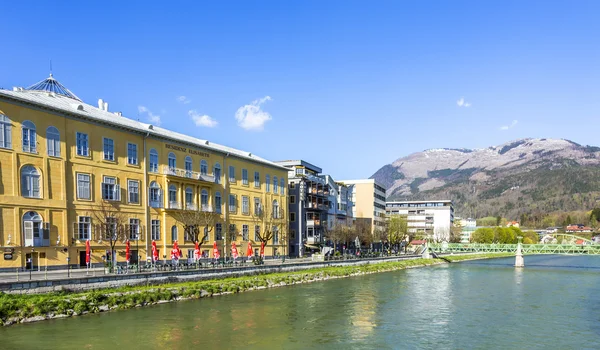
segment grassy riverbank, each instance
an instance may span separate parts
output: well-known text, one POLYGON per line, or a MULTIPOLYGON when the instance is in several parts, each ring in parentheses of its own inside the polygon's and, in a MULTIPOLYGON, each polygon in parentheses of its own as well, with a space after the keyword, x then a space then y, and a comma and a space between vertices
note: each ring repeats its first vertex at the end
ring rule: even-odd
MULTIPOLYGON (((181 300, 196 299, 224 294, 238 293, 246 291, 333 279, 374 273, 391 271, 443 263, 441 260, 429 259, 413 259, 394 262, 373 263, 362 265, 329 267, 295 272, 279 273, 189 282, 184 282, 159 285, 126 287, 74 293, 64 292, 32 295, 24 294, 8 294, 0 293, 0 320, 3 326, 10 325, 15 323, 41 321, 47 319, 60 318, 107 311, 117 309, 125 309, 181 300)), ((477 258, 486 258, 497 257, 498 254, 477 255, 477 258)), ((457 261, 460 256, 452 256, 452 261, 457 261)), ((476 256, 470 255, 464 257, 472 260, 476 256)))

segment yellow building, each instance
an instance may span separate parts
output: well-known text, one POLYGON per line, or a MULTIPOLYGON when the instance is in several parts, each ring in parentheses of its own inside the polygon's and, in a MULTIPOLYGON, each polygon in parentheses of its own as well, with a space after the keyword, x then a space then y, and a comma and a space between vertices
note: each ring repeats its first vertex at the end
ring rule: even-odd
POLYGON ((386 190, 381 184, 372 179, 361 179, 357 180, 340 180, 340 182, 347 186, 352 193, 352 201, 354 205, 352 209, 352 214, 356 222, 362 221, 370 227, 373 234, 377 229, 382 229, 385 225, 385 216, 386 190))
POLYGON ((113 256, 119 262, 125 262, 125 244, 129 239, 131 250, 130 263, 151 259, 151 242, 156 241, 160 260, 169 260, 173 243, 176 239, 186 259, 191 256, 196 238, 203 242, 201 249, 207 256, 212 257, 212 244, 216 241, 222 256, 230 256, 231 240, 237 241, 239 253, 245 253, 249 239, 255 248, 267 237, 265 255, 286 254, 286 238, 287 216, 282 210, 287 207, 287 169, 252 154, 129 119, 118 113, 109 112, 107 103, 99 99, 97 107, 85 103, 58 82, 52 76, 26 89, 0 90, 0 244, 4 252, 0 262, 0 270, 46 266, 53 268, 69 265, 85 266, 85 244, 90 241, 93 264, 102 264, 115 246, 113 256))

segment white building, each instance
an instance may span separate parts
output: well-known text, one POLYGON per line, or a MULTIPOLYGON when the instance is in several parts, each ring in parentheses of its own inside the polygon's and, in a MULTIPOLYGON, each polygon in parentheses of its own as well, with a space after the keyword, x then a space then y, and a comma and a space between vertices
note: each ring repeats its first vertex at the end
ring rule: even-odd
POLYGON ((430 238, 436 241, 449 241, 451 229, 454 219, 454 210, 451 200, 438 200, 434 201, 391 201, 386 203, 386 215, 401 215, 407 217, 409 232, 422 235, 430 238))

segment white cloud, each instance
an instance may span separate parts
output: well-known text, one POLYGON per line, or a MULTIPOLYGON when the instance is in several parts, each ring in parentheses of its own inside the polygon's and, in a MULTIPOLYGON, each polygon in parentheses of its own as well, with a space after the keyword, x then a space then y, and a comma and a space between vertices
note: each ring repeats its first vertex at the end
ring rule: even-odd
POLYGON ((188 114, 194 122, 196 126, 209 127, 209 128, 216 127, 219 123, 208 115, 202 115, 195 110, 190 110, 189 109, 188 114))
POLYGON ((255 100, 250 104, 245 105, 239 108, 238 109, 235 114, 235 118, 239 126, 247 130, 256 130, 260 131, 264 129, 264 124, 268 121, 272 119, 271 115, 267 112, 261 109, 262 104, 266 102, 271 100, 271 96, 265 96, 265 97, 255 100))
POLYGON ((187 98, 188 97, 182 95, 182 96, 177 97, 176 100, 181 103, 184 104, 188 104, 192 101, 191 100, 187 98))
POLYGON ((467 108, 471 106, 471 103, 465 101, 464 97, 462 97, 456 102, 459 107, 463 107, 467 108))
POLYGON ((507 130, 512 128, 518 124, 518 120, 513 120, 511 124, 509 125, 502 126, 501 125, 500 130, 507 130))
POLYGON ((141 114, 146 114, 149 122, 154 125, 160 126, 161 122, 161 117, 158 115, 153 114, 149 109, 144 106, 139 105, 141 106, 138 106, 138 113, 141 114))

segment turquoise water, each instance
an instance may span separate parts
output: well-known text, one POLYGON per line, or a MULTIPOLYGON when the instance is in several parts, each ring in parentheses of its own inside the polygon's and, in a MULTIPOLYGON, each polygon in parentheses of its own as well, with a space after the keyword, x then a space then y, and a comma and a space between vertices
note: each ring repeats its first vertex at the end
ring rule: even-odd
POLYGON ((514 258, 474 261, 342 279, 161 305, 140 309, 122 311, 8 327, 0 330, 0 349, 114 349, 118 347, 125 349, 256 349, 304 349, 308 348, 339 349, 600 349, 600 256, 525 256, 525 269, 514 269, 514 258))

